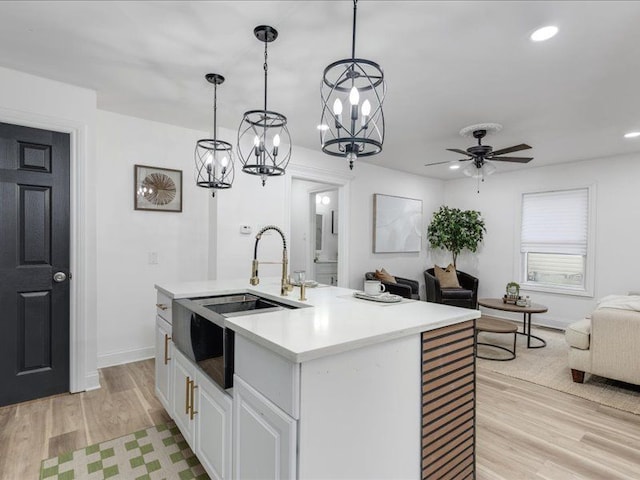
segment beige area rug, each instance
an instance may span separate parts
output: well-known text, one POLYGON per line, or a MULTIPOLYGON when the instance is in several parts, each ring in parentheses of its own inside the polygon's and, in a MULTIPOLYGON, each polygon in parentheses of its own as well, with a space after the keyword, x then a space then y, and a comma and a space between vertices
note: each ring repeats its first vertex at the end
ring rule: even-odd
MULTIPOLYGON (((550 329, 534 327, 531 333, 547 340, 547 347, 538 349, 526 349, 526 336, 518 335, 516 358, 510 361, 495 361, 478 359, 478 367, 527 381, 594 401, 598 403, 640 415, 640 386, 633 385, 593 375, 585 374, 585 383, 579 384, 572 381, 570 368, 568 366, 568 346, 565 341, 563 332, 550 329)), ((478 341, 512 347, 513 338, 512 334, 499 334, 481 333, 478 341)), ((507 353, 479 345, 478 352, 484 356, 499 356, 507 353)), ((532 338, 532 345, 538 345, 536 341, 532 338)))

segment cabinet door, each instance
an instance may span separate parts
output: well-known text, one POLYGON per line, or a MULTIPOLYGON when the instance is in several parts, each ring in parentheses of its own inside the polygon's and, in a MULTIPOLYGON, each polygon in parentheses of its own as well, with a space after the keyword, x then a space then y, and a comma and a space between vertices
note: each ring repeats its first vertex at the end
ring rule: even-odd
MULTIPOLYGON (((190 419, 191 393, 191 381, 195 381, 195 368, 187 358, 176 348, 173 349, 172 367, 173 379, 171 391, 171 404, 173 408, 173 418, 186 441, 193 449, 194 431, 194 421, 190 419)), ((194 409, 198 407, 194 406, 194 409)))
POLYGON ((236 375, 234 379, 233 417, 233 430, 234 450, 233 454, 234 478, 243 480, 250 479, 258 479, 263 480, 270 479, 279 480, 296 478, 296 462, 297 426, 296 421, 280 409, 236 375))
POLYGON ((205 376, 199 373, 197 377, 198 386, 196 396, 197 415, 195 417, 195 453, 203 466, 213 480, 231 479, 231 446, 232 402, 231 398, 205 376))
POLYGON ((156 395, 164 407, 171 416, 172 410, 170 405, 171 375, 171 356, 172 352, 171 331, 171 325, 164 320, 159 316, 156 317, 155 353, 155 389, 156 395))

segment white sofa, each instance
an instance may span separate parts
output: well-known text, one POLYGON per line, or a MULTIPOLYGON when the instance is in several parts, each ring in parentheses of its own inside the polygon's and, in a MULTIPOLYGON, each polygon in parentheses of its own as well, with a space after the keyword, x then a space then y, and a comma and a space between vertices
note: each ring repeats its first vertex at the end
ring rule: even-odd
POLYGON ((565 332, 565 338, 570 347, 569 362, 574 382, 583 383, 585 372, 634 384, 640 385, 640 296, 611 296, 602 299, 597 307, 589 317, 569 325, 565 332))

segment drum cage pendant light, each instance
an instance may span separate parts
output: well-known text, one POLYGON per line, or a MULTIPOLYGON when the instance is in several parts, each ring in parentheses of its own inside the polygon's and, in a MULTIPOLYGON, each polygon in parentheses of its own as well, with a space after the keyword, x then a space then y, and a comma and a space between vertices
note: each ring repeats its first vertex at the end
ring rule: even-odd
POLYGON ((326 154, 348 158, 350 169, 353 169, 353 162, 359 157, 371 156, 381 152, 384 140, 384 117, 382 108, 386 90, 383 70, 378 64, 372 61, 355 57, 357 0, 353 1, 353 25, 351 58, 335 61, 325 68, 321 85, 322 115, 319 127, 322 150, 326 154), (343 116, 343 104, 346 110, 343 116))
POLYGON ((259 41, 264 42, 264 108, 260 110, 250 110, 245 112, 238 130, 237 149, 243 172, 261 177, 262 185, 265 185, 267 177, 284 175, 291 156, 291 140, 287 124, 287 117, 277 112, 268 110, 267 105, 268 58, 267 51, 267 45, 278 37, 278 31, 271 26, 261 25, 254 28, 254 34, 259 41))
POLYGON ((223 83, 225 79, 221 74, 209 73, 205 77, 208 82, 214 85, 214 100, 213 109, 214 113, 213 132, 213 139, 201 139, 197 141, 194 154, 196 170, 196 184, 200 187, 212 189, 212 196, 215 196, 215 190, 231 188, 235 176, 232 146, 230 143, 217 139, 217 86, 223 83))

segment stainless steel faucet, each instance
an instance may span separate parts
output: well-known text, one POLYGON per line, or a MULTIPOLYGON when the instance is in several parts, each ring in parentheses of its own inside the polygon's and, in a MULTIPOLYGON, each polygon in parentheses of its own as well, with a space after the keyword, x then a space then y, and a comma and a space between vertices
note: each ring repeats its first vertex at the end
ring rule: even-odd
POLYGON ((254 248, 254 257, 252 263, 252 275, 250 279, 250 285, 259 285, 258 268, 259 263, 268 264, 282 264, 281 293, 282 296, 286 296, 288 292, 293 290, 293 285, 291 285, 287 272, 288 270, 288 261, 286 241, 284 234, 279 227, 273 225, 269 225, 264 227, 257 233, 254 248), (258 244, 264 232, 269 230, 274 230, 279 233, 282 239, 283 247, 282 262, 258 262, 257 255, 258 244))

